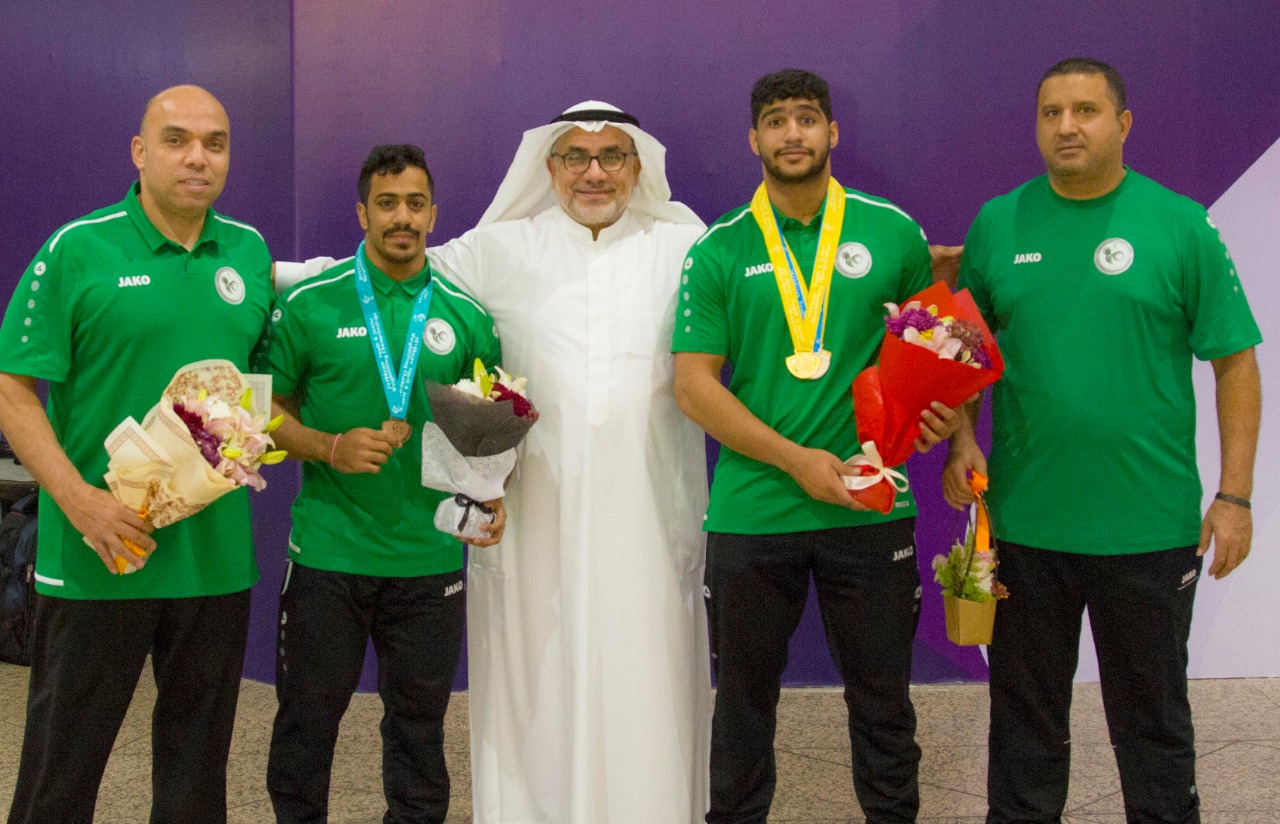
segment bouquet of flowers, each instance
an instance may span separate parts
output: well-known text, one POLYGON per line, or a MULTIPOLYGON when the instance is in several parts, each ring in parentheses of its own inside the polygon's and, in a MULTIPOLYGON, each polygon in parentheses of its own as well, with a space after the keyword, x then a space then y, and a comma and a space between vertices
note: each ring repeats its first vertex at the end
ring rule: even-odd
POLYGON ((897 492, 907 489, 906 477, 891 468, 906 462, 920 433, 919 418, 934 400, 952 408, 1000 378, 1005 365, 992 336, 967 290, 953 295, 945 283, 937 283, 915 295, 905 305, 885 304, 889 311, 878 365, 863 370, 853 382, 852 391, 858 438, 863 452, 848 460, 861 474, 844 479, 852 495, 866 506, 886 514, 892 509, 897 492))
MULTIPOLYGON (((113 430, 103 444, 110 458, 104 478, 112 495, 160 529, 194 514, 228 492, 244 485, 261 491, 267 485, 258 472, 261 465, 279 463, 286 453, 274 450, 269 433, 279 425, 281 418, 270 420, 271 376, 242 374, 229 360, 204 360, 184 366, 175 375, 141 424, 129 416, 113 430)), ((115 560, 121 574, 134 570, 121 558, 115 560)), ((140 548, 127 541, 128 549, 142 556, 140 548)))
POLYGON ((983 495, 987 487, 987 476, 974 472, 970 479, 970 486, 977 497, 972 520, 963 543, 957 541, 948 554, 935 556, 932 563, 936 581, 942 584, 947 633, 950 640, 959 645, 990 644, 997 600, 1008 597, 1008 590, 997 579, 996 547, 991 535, 990 519, 983 495))
POLYGON ((503 497, 505 481, 517 461, 515 448, 539 417, 525 391, 526 379, 513 377, 498 367, 492 375, 477 358, 470 378, 449 386, 428 380, 426 387, 433 420, 424 424, 422 435, 422 484, 427 487, 453 493, 454 497, 442 501, 435 513, 434 524, 441 531, 466 538, 485 537, 480 527, 495 521, 496 513, 482 502, 503 497))

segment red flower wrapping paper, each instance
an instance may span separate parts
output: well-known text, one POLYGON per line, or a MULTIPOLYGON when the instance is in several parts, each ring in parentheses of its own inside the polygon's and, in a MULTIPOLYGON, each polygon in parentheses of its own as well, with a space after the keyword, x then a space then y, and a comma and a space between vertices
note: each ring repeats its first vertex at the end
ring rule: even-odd
POLYGON ((905 476, 892 469, 909 459, 920 431, 920 416, 935 401, 954 408, 1001 377, 1005 365, 995 341, 967 289, 954 294, 941 281, 914 295, 904 306, 917 301, 940 318, 953 318, 975 324, 982 335, 982 348, 993 367, 987 369, 942 356, 927 347, 908 342, 890 332, 886 332, 878 364, 862 371, 851 385, 858 438, 864 452, 849 459, 860 475, 844 480, 854 498, 872 509, 887 514, 892 509, 897 493, 907 488, 905 476))

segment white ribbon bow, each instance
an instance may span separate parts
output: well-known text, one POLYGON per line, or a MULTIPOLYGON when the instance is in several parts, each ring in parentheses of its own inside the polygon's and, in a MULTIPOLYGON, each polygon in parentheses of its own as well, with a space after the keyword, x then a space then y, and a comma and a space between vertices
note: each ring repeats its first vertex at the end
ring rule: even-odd
POLYGON ((909 484, 904 474, 883 465, 883 461, 873 440, 861 443, 862 454, 856 455, 845 461, 849 465, 855 467, 869 466, 877 471, 866 475, 842 476, 843 482, 847 489, 855 491, 869 488, 886 479, 898 492, 907 491, 909 484))

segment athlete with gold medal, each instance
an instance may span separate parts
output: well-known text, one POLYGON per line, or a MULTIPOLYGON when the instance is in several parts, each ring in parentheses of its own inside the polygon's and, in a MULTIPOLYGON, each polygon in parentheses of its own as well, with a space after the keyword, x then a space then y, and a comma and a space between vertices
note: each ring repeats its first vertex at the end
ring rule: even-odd
MULTIPOLYGON (((890 202, 840 186, 831 176, 830 152, 839 142, 826 81, 808 72, 789 70, 763 77, 752 91, 751 149, 761 158, 763 181, 752 201, 717 220, 690 250, 682 272, 674 335, 676 398, 683 411, 722 444, 704 525, 708 534, 705 591, 718 684, 711 744, 709 823, 764 819, 775 785, 772 732, 787 645, 804 607, 811 578, 815 583, 827 636, 848 691, 855 791, 869 821, 914 822, 919 804, 914 714, 908 692, 920 583, 914 549, 914 503, 908 492, 888 515, 866 510, 849 495, 841 478, 856 473, 844 462, 859 452, 850 399, 852 379, 875 357, 884 333, 884 302, 900 303, 931 283, 931 254, 918 224, 890 202), (724 365, 733 365, 728 387, 719 380, 724 365)), ((924 451, 956 430, 960 415, 937 404, 922 416, 918 448, 924 451)))
MULTIPOLYGON (((765 182, 759 186, 751 202, 751 212, 764 236, 795 352, 785 360, 791 374, 802 380, 815 380, 827 373, 832 353, 822 348, 824 326, 838 242, 841 233, 846 198, 844 190, 828 172, 826 207, 818 240, 818 249, 808 287, 789 246, 781 234, 765 182)), ((833 130, 831 146, 836 141, 833 130)))

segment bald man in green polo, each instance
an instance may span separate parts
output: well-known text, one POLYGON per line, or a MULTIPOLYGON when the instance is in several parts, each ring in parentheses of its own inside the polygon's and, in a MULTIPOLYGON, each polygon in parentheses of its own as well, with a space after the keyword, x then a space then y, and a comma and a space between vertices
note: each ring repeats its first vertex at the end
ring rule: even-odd
POLYGON ((146 658, 151 655, 157 688, 152 735, 152 823, 225 822, 225 773, 248 627, 249 589, 257 579, 246 491, 233 491, 194 516, 154 532, 137 514, 116 501, 105 489, 105 437, 125 417, 143 418, 177 369, 193 361, 223 357, 245 371, 267 320, 272 293, 269 250, 256 230, 210 209, 224 187, 229 162, 230 128, 225 110, 209 91, 179 85, 151 99, 130 151, 140 176, 122 201, 60 227, 42 246, 19 283, 0 327, 0 427, 42 489, 36 570, 37 612, 27 719, 10 824, 90 824, 99 783, 146 658), (34 390, 41 379, 49 384, 47 412, 34 390), (126 538, 149 551, 140 558, 124 548, 126 538), (117 574, 118 557, 137 571, 117 574))

